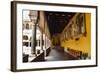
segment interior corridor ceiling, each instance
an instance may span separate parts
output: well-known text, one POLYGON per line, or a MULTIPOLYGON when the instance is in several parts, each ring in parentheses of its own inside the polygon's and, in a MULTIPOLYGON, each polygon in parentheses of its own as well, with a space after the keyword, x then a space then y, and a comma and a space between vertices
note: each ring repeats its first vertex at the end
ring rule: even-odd
POLYGON ((45 13, 45 18, 46 16, 48 26, 50 31, 51 36, 58 33, 61 33, 65 27, 66 25, 67 27, 67 25, 70 20, 75 14, 76 13, 68 12, 60 12, 48 11, 43 12, 45 13))

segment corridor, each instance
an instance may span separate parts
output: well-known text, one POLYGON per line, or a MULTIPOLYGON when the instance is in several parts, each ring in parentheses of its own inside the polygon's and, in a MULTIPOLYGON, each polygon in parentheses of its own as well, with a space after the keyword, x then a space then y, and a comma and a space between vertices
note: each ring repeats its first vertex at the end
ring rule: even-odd
POLYGON ((22 34, 23 40, 23 62, 37 62, 55 61, 74 60, 87 59, 91 59, 91 54, 90 39, 91 41, 90 34, 91 30, 90 29, 90 15, 89 13, 85 13, 69 12, 65 12, 47 11, 40 11, 28 10, 24 10, 23 13, 23 36, 22 34))

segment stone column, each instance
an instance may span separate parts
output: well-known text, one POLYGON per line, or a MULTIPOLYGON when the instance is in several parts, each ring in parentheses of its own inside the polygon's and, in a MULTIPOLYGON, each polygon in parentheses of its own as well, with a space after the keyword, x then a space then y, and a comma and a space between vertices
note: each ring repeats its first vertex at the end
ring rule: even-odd
POLYGON ((36 29, 37 27, 36 26, 38 25, 34 24, 33 26, 33 30, 32 33, 33 31, 32 36, 32 54, 35 54, 36 56, 36 29))

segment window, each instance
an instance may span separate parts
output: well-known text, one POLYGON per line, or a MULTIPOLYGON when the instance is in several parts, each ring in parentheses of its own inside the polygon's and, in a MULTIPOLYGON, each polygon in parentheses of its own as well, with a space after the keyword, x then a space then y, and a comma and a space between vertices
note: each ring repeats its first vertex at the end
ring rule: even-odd
POLYGON ((23 42, 23 46, 24 46, 28 47, 28 45, 29 47, 28 42, 23 42))
POLYGON ((39 42, 39 47, 40 45, 40 40, 38 40, 39 42))
POLYGON ((42 40, 42 45, 44 45, 44 40, 42 40))
POLYGON ((28 40, 28 36, 26 35, 24 35, 23 38, 23 40, 28 40))
POLYGON ((29 29, 29 24, 27 22, 26 27, 26 29, 29 29))
POLYGON ((31 46, 31 41, 30 43, 30 48, 31 46))

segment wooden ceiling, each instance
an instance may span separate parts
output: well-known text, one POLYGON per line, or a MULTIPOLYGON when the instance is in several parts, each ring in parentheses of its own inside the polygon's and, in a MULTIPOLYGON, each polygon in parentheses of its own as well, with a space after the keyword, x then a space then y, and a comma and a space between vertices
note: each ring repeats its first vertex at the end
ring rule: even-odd
POLYGON ((61 33, 65 27, 66 25, 67 27, 67 25, 70 20, 75 14, 76 13, 66 12, 60 12, 48 11, 43 12, 45 13, 45 16, 47 20, 48 25, 50 32, 51 36, 54 34, 61 33))

